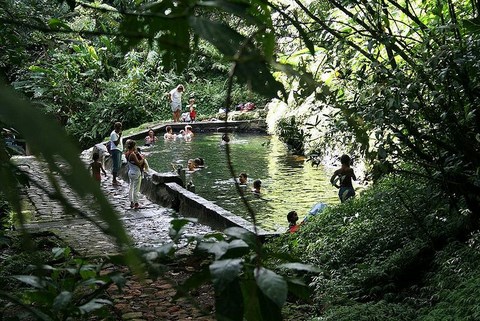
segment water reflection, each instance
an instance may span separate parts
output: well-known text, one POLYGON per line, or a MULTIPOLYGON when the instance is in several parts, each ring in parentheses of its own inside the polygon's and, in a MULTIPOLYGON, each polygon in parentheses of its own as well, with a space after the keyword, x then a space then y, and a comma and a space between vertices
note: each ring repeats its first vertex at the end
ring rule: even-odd
MULTIPOLYGON (((230 135, 231 140, 229 144, 235 173, 237 177, 239 173, 244 172, 248 173, 248 185, 244 193, 256 213, 258 224, 265 229, 273 231, 287 228, 286 214, 291 210, 297 210, 301 219, 313 205, 319 202, 330 203, 337 203, 337 191, 329 184, 329 179, 332 169, 325 170, 322 166, 314 167, 302 157, 290 155, 278 138, 264 135, 258 135, 234 133, 230 135), (262 183, 262 197, 254 197, 251 192, 252 184, 255 179, 260 179, 262 183)), ((186 175, 187 182, 191 180, 195 186, 195 193, 229 210, 238 215, 248 219, 248 214, 235 188, 234 180, 231 176, 227 166, 226 145, 221 144, 221 133, 197 134, 190 142, 179 139, 172 141, 165 141, 161 139, 158 144, 147 150, 150 167, 159 172, 172 171, 172 163, 186 166, 187 160, 191 158, 202 157, 207 167, 186 175)))

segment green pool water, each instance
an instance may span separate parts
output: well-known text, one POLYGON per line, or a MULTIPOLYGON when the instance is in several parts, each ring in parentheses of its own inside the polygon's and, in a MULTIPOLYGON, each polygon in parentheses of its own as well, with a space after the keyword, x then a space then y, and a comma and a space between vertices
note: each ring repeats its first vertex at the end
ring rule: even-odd
MULTIPOLYGON (((329 179, 334 169, 330 168, 326 169, 322 166, 314 167, 303 157, 289 154, 283 143, 274 136, 238 133, 233 133, 229 144, 233 165, 237 178, 239 173, 244 172, 248 173, 248 185, 244 193, 256 214, 257 224, 268 231, 284 231, 288 224, 286 218, 287 213, 291 210, 296 210, 301 220, 313 205, 319 202, 330 204, 338 203, 337 190, 329 184, 329 179), (262 195, 259 199, 251 193, 252 183, 259 178, 262 182, 262 195)), ((213 133, 203 134, 195 134, 191 141, 180 139, 169 141, 162 138, 153 146, 142 148, 151 168, 158 172, 165 172, 172 171, 172 164, 181 164, 185 168, 189 158, 202 157, 205 161, 205 168, 186 174, 187 182, 191 180, 195 186, 195 193, 250 221, 248 213, 235 188, 234 181, 227 167, 226 146, 221 143, 221 133, 213 133)), ((139 146, 143 145, 143 141, 138 141, 139 146)))

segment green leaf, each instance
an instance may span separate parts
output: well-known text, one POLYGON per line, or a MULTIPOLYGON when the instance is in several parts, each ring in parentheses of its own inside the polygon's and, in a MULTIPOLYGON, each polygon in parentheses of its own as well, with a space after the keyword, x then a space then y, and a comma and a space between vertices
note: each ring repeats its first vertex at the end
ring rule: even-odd
POLYGON ((315 273, 320 273, 321 271, 320 269, 312 265, 300 263, 286 263, 280 265, 281 268, 285 268, 287 269, 303 271, 315 273))
POLYGON ((285 97, 286 94, 282 84, 273 77, 266 63, 267 59, 261 55, 259 50, 252 45, 250 41, 231 28, 221 23, 211 21, 198 17, 189 17, 189 23, 194 31, 213 45, 224 55, 235 63, 235 76, 252 90, 269 97, 278 97, 280 91, 285 97))
POLYGON ((281 309, 276 303, 268 298, 259 288, 255 280, 247 280, 242 283, 242 290, 245 303, 245 320, 252 321, 259 321, 282 320, 281 309))
POLYGON ((16 276, 12 276, 16 279, 29 285, 39 289, 43 289, 47 286, 47 282, 42 278, 36 276, 26 275, 18 275, 16 276))
POLYGON ((211 276, 212 276, 212 281, 217 291, 221 292, 226 289, 229 283, 238 278, 242 270, 243 264, 243 260, 239 259, 229 259, 225 260, 219 260, 212 263, 209 267, 211 276))
MULTIPOLYGON (((85 165, 78 155, 80 154, 77 148, 70 140, 64 129, 59 126, 54 119, 48 117, 38 109, 32 107, 27 101, 16 98, 16 94, 4 87, 0 87, 0 121, 14 128, 23 136, 30 147, 32 154, 43 159, 51 172, 56 172, 60 177, 73 191, 80 198, 85 200, 87 195, 92 195, 90 205, 93 213, 106 223, 108 234, 114 237, 120 248, 126 249, 125 258, 130 266, 139 273, 141 269, 139 259, 131 248, 131 241, 125 230, 121 221, 97 183, 92 179, 85 165), (55 144, 45 144, 53 138, 55 136, 55 144)), ((69 206, 64 199, 60 199, 65 209, 69 206)))
POLYGON ((183 234, 184 229, 185 231, 185 226, 190 223, 196 223, 197 221, 196 219, 192 218, 185 218, 181 219, 175 219, 170 222, 171 225, 169 231, 169 236, 173 239, 171 240, 177 241, 183 234))
POLYGON ((62 291, 54 300, 52 306, 54 310, 60 311, 64 309, 69 305, 72 300, 73 295, 71 292, 67 291, 62 291))
POLYGON ((240 17, 246 17, 244 18, 250 17, 247 15, 247 11, 250 7, 249 3, 243 2, 237 2, 218 0, 208 0, 204 1, 200 1, 198 4, 199 6, 207 8, 216 8, 221 9, 226 12, 236 15, 240 17))
POLYGON ((463 20, 463 25, 468 32, 471 33, 476 33, 476 34, 480 33, 480 16, 477 16, 476 18, 463 20))
POLYGON ((53 18, 48 21, 48 26, 53 29, 58 30, 62 30, 71 31, 71 29, 65 22, 60 20, 61 19, 53 18))
POLYGON ((175 219, 170 222, 171 227, 176 231, 178 232, 188 224, 190 223, 194 223, 198 222, 198 220, 194 218, 184 218, 180 219, 175 219))
POLYGON ((89 313, 96 310, 103 308, 106 305, 111 305, 112 303, 111 301, 103 299, 94 299, 81 306, 79 308, 82 313, 89 313))
POLYGON ((222 321, 243 321, 244 306, 243 301, 242 290, 240 284, 239 279, 236 279, 231 282, 227 284, 225 288, 221 291, 217 291, 216 295, 215 306, 215 315, 217 320, 222 321))
POLYGON ((237 240, 232 240, 228 245, 227 251, 222 258, 224 259, 228 258, 232 258, 241 257, 246 254, 250 251, 250 248, 247 243, 242 240, 235 239, 237 240))
POLYGON ((253 233, 245 229, 238 227, 231 227, 224 230, 224 233, 228 236, 239 239, 243 240, 246 243, 252 248, 256 247, 257 243, 257 236, 253 233))
POLYGON ((246 40, 245 38, 237 32, 226 25, 199 17, 191 16, 188 20, 189 25, 198 35, 206 40, 216 47, 220 52, 226 56, 231 58, 237 53, 238 49, 246 40))
POLYGON ((273 98, 276 97, 280 97, 280 92, 285 98, 287 95, 283 86, 283 85, 274 78, 271 73, 269 67, 263 57, 259 56, 249 56, 248 59, 242 59, 241 62, 237 63, 235 70, 235 74, 241 82, 245 83, 252 90, 267 97, 273 98))
POLYGON ((54 319, 50 317, 50 316, 35 308, 34 308, 27 304, 24 304, 23 301, 22 301, 15 297, 5 292, 1 291, 0 292, 0 298, 2 298, 9 301, 14 303, 18 306, 27 311, 33 316, 36 317, 36 320, 45 321, 53 321, 54 319))
POLYGON ((274 272, 270 270, 260 267, 255 270, 255 278, 258 286, 265 296, 271 300, 280 308, 282 307, 285 302, 287 297, 288 289, 287 283, 284 278, 280 276, 274 272))
POLYGON ((296 296, 301 299, 305 300, 305 301, 309 300, 313 292, 301 279, 294 279, 288 278, 287 281, 288 287, 288 291, 296 296))
POLYGON ((174 295, 174 299, 177 299, 183 296, 191 290, 197 288, 201 285, 206 283, 210 281, 210 272, 209 267, 205 266, 204 266, 201 271, 197 271, 181 284, 177 286, 177 292, 175 296, 174 295))
POLYGON ((52 253, 56 259, 57 259, 63 256, 64 257, 68 257, 70 254, 70 248, 66 247, 67 248, 62 248, 56 247, 52 249, 52 253))
POLYGON ((219 241, 221 242, 202 242, 198 245, 198 249, 201 250, 206 251, 211 254, 215 254, 215 259, 218 259, 222 257, 226 252, 228 248, 228 243, 224 241, 219 241))
POLYGON ((107 275, 108 277, 118 288, 120 290, 124 287, 127 281, 124 275, 123 274, 116 271, 111 273, 110 273, 107 275))
POLYGON ((245 309, 245 320, 262 320, 262 316, 259 298, 259 294, 258 287, 255 280, 244 280, 241 284, 244 301, 245 309))

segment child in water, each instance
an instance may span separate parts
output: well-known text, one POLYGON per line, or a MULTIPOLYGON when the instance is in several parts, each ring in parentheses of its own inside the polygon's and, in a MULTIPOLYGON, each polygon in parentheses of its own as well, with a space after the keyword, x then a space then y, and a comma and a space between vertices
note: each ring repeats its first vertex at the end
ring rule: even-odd
POLYGON ((93 160, 89 165, 89 169, 91 169, 92 173, 92 175, 96 181, 101 182, 101 173, 102 171, 106 178, 107 175, 100 161, 99 162, 100 157, 99 153, 95 152, 94 152, 92 156, 92 160, 93 160))
POLYGON ((345 202, 346 200, 355 196, 355 191, 352 184, 352 179, 356 180, 355 174, 352 168, 350 166, 351 160, 350 156, 343 154, 340 159, 341 163, 341 168, 337 169, 333 174, 330 180, 331 184, 340 190, 339 191, 338 195, 341 202, 345 202))
POLYGON ((224 133, 222 136, 222 144, 226 144, 230 142, 230 139, 227 133, 224 133))
POLYGON ((253 183, 253 187, 252 191, 254 195, 260 195, 261 193, 261 181, 259 180, 255 180, 253 183))

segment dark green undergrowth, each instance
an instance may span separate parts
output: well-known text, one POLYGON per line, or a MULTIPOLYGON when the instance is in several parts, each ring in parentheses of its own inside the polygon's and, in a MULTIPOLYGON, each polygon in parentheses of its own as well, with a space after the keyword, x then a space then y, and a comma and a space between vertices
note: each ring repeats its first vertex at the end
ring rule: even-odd
POLYGON ((111 301, 105 289, 114 284, 121 288, 125 283, 122 274, 116 271, 101 273, 105 266, 103 260, 93 258, 89 260, 80 257, 53 234, 47 232, 24 235, 17 233, 10 233, 4 237, 10 240, 0 245, 0 256, 2 260, 0 271, 0 320, 98 320, 119 320, 111 308, 111 301))
POLYGON ((465 223, 464 205, 450 202, 446 196, 417 179, 393 176, 377 183, 354 200, 328 209, 319 216, 313 218, 303 225, 297 234, 281 236, 269 246, 278 247, 305 262, 321 268, 321 273, 307 276, 314 293, 312 300, 315 310, 310 317, 316 320, 473 320, 480 319, 480 290, 478 262, 480 258, 478 234, 469 235, 467 241, 459 236, 465 223))
POLYGON ((32 272, 38 266, 56 261, 52 252, 52 248, 59 247, 65 247, 64 243, 52 234, 48 233, 40 233, 36 234, 32 237, 26 238, 16 233, 9 233, 9 235, 3 235, 4 239, 9 241, 0 245, 0 251, 2 258, 2 262, 0 270, 0 288, 5 291, 17 291, 22 288, 22 283, 15 279, 13 276, 32 272))

